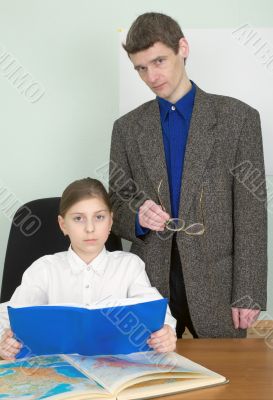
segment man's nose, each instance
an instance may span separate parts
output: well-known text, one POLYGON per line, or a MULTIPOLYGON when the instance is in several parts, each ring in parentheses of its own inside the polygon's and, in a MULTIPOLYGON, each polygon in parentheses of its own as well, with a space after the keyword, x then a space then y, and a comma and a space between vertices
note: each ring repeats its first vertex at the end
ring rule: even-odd
POLYGON ((157 71, 153 68, 149 69, 148 68, 147 75, 147 79, 148 83, 151 83, 152 84, 158 80, 158 71, 157 71))

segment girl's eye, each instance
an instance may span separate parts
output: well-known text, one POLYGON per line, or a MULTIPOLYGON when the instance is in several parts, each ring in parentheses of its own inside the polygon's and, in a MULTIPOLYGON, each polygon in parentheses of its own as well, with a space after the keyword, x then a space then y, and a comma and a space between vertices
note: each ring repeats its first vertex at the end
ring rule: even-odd
POLYGON ((82 217, 80 216, 76 216, 72 219, 76 222, 78 222, 82 221, 82 217))
POLYGON ((98 215, 97 214, 96 219, 100 221, 104 220, 105 216, 103 215, 98 215))

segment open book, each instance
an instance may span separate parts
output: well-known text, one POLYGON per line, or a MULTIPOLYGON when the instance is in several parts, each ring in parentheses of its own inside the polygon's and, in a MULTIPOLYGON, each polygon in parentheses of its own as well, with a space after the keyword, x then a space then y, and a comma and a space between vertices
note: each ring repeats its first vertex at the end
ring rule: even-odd
POLYGON ((39 400, 47 398, 51 400, 84 400, 97 400, 101 398, 116 400, 142 399, 222 384, 227 382, 226 378, 195 363, 175 353, 169 353, 161 354, 149 351, 150 352, 140 352, 126 355, 85 356, 75 355, 61 355, 41 356, 18 360, 14 362, 0 361, 0 399, 18 399, 39 400))

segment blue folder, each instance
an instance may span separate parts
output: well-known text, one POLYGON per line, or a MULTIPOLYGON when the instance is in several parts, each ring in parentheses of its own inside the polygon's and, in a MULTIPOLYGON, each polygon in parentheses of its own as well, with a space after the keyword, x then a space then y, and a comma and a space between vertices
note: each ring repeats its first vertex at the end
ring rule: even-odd
POLYGON ((67 354, 77 353, 83 355, 122 354, 151 350, 146 342, 152 332, 159 330, 164 324, 167 305, 166 298, 152 301, 130 305, 95 309, 89 309, 67 306, 35 306, 18 308, 8 307, 9 316, 11 328, 15 336, 24 345, 16 358, 28 357, 36 355, 67 354))

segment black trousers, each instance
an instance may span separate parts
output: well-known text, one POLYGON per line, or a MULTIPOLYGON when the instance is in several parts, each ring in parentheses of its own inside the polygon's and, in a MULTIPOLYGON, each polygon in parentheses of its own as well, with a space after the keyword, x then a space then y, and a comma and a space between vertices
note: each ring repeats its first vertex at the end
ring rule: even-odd
POLYGON ((176 232, 173 237, 172 246, 171 260, 170 275, 170 307, 172 314, 177 321, 176 333, 178 338, 181 338, 184 332, 186 327, 187 327, 194 338, 198 338, 196 332, 192 323, 189 311, 184 282, 182 267, 180 257, 178 250, 176 239, 176 232))

